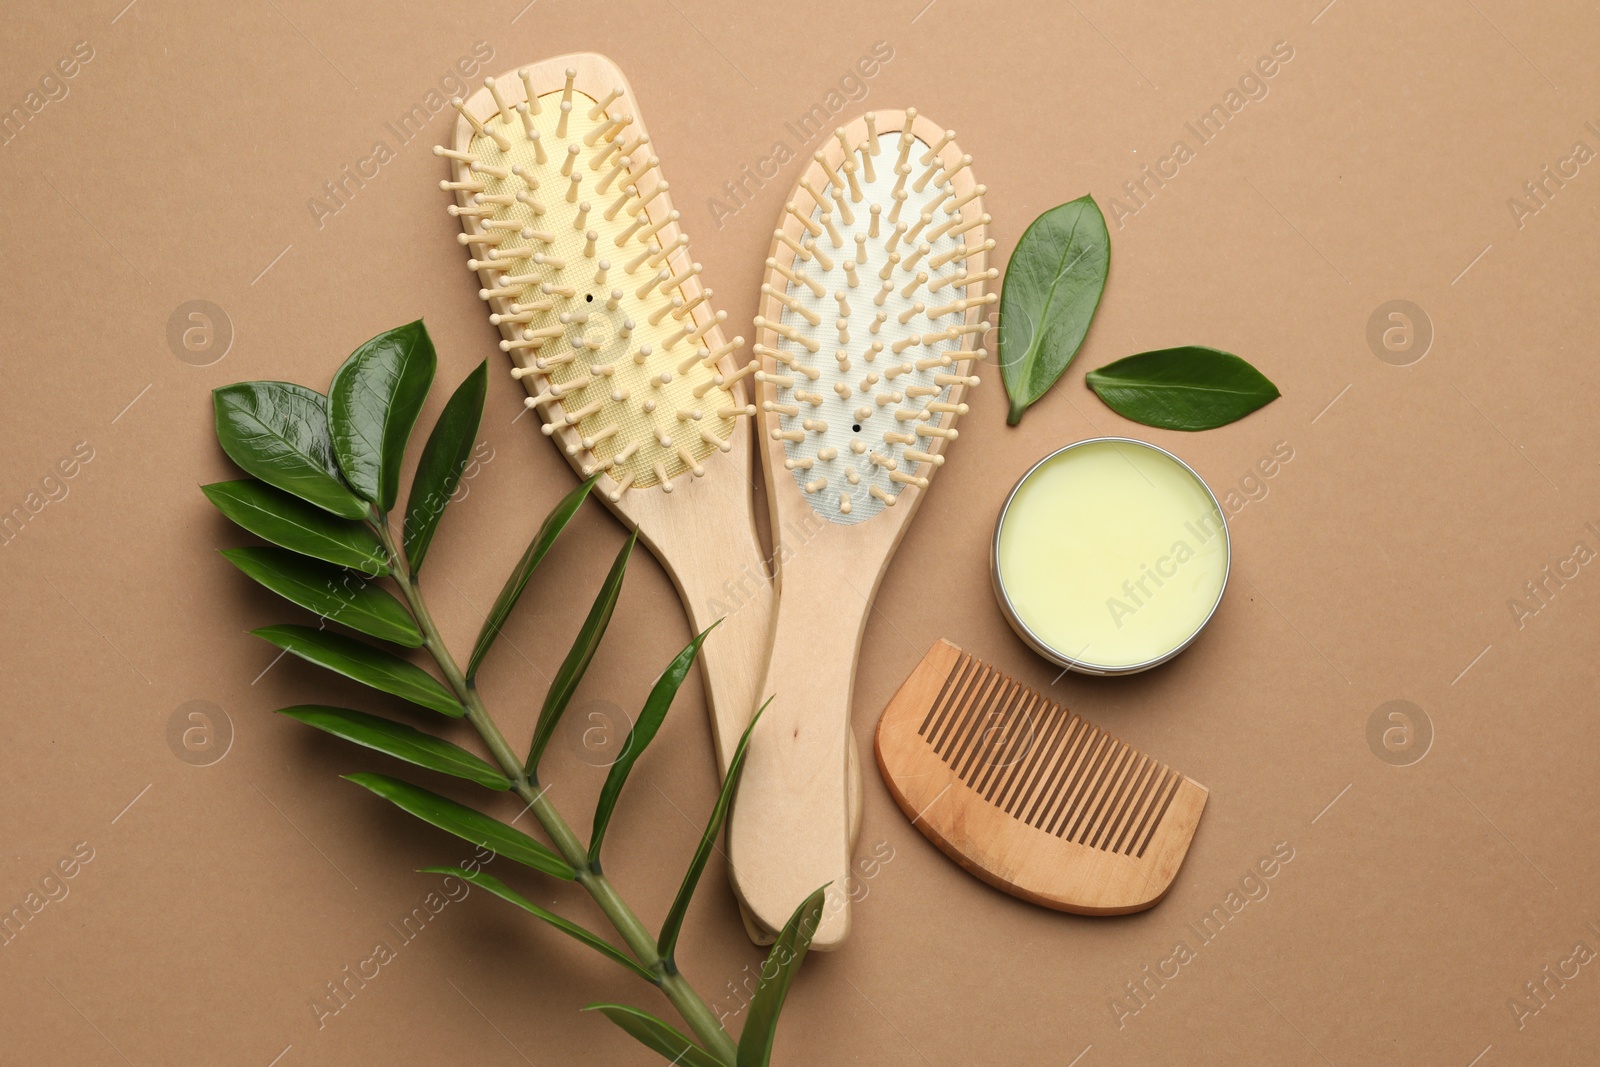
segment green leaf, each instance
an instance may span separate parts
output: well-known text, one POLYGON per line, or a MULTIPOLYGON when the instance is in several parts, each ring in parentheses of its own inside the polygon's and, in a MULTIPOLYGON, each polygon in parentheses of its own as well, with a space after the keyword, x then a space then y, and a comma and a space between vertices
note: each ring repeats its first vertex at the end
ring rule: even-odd
POLYGON ((511 784, 507 778, 481 758, 447 741, 404 724, 356 710, 318 705, 302 705, 281 709, 277 712, 339 737, 416 765, 469 780, 494 790, 508 790, 511 784))
POLYGON ((620 755, 611 765, 596 808, 588 855, 591 865, 598 866, 601 848, 607 827, 621 792, 634 764, 655 736, 669 709, 677 691, 691 669, 700 648, 712 630, 720 623, 720 619, 693 639, 669 664, 652 689, 637 720, 628 735, 620 755))
POLYGON ((465 675, 469 683, 473 681, 484 658, 512 610, 525 589, 535 569, 553 545, 559 535, 575 514, 601 475, 596 474, 573 490, 557 504, 545 519, 494 603, 477 638, 465 675))
POLYGON ((433 345, 421 319, 380 334, 360 346, 337 371, 329 388, 329 417, 334 455, 350 486, 385 513, 392 508, 397 496, 400 471, 409 434, 425 400, 435 371, 436 359, 433 345))
POLYGON ((420 647, 424 638, 406 608, 392 595, 357 574, 275 547, 224 549, 221 554, 252 579, 295 604, 368 635, 409 647, 420 647))
POLYGON ((256 629, 251 633, 301 658, 374 688, 451 717, 462 717, 466 710, 438 680, 411 662, 353 639, 306 626, 279 625, 256 629))
POLYGON ((1022 235, 1007 266, 999 312, 999 364, 1010 404, 1008 424, 1016 425, 1027 408, 1040 398, 1061 376, 1079 350, 1103 293, 1109 267, 1110 243, 1104 218, 1091 196, 1087 195, 1041 214, 1022 235))
POLYGON ((420 873, 433 873, 457 877, 479 887, 516 905, 628 969, 652 984, 659 984, 657 977, 633 959, 596 934, 579 925, 534 904, 494 877, 482 872, 473 872, 457 867, 438 866, 423 868, 420 873))
POLYGON ((265 482, 343 518, 358 519, 367 516, 369 508, 344 483, 333 450, 328 425, 328 401, 323 395, 301 386, 283 382, 259 381, 239 383, 213 390, 216 433, 223 450, 241 469, 265 482))
POLYGON ((677 1065, 684 1067, 727 1067, 723 1062, 696 1044, 669 1024, 648 1012, 629 1006, 596 1002, 585 1007, 586 1011, 597 1010, 645 1046, 677 1065))
POLYGON ((466 377, 448 401, 422 451, 409 495, 403 532, 405 552, 412 574, 420 569, 443 511, 456 490, 469 460, 481 419, 487 388, 488 364, 487 359, 466 377))
POLYGON ((1281 396, 1276 386, 1244 359, 1226 352, 1202 346, 1187 346, 1141 353, 1120 359, 1085 376, 1088 385, 1110 408, 1132 421, 1163 429, 1197 431, 1223 426, 1245 416, 1281 396))
POLYGON ((658 952, 665 959, 674 959, 676 942, 696 887, 727 816, 741 775, 750 737, 764 712, 771 702, 770 697, 756 712, 740 739, 714 808, 674 901, 663 924, 658 940, 658 952))
POLYGON ((389 574, 384 549, 376 536, 364 525, 335 518, 295 497, 253 478, 202 485, 201 490, 222 514, 250 533, 295 552, 377 577, 389 574))
POLYGON ((620 550, 572 646, 548 689, 534 733, 526 768, 530 776, 536 773, 541 756, 595 653, 606 630, 618 599, 627 563, 638 537, 636 528, 620 550))
POLYGON ((821 916, 826 890, 825 886, 813 892, 796 910, 777 939, 760 971, 758 987, 751 1001, 749 1013, 739 1041, 737 1067, 768 1067, 779 1015, 791 984, 808 950, 821 916))
POLYGON ((576 879, 576 872, 550 849, 520 831, 473 809, 404 781, 380 774, 357 773, 343 776, 391 802, 419 819, 478 846, 488 848, 500 855, 535 869, 570 881, 576 879))

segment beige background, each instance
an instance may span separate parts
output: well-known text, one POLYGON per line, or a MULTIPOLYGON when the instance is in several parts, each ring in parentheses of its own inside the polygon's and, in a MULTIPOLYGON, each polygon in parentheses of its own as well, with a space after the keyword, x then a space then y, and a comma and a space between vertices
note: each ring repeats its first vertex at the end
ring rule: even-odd
MULTIPOLYGON (((958 132, 988 193, 1001 262, 1037 212, 1088 191, 1105 207, 1160 157, 1278 41, 1294 49, 1267 89, 1114 232, 1113 277, 1087 345, 1058 388, 1010 430, 994 372, 882 588, 861 656, 854 716, 861 735, 928 645, 942 635, 1040 687, 1056 676, 1006 629, 987 588, 986 549, 995 511, 1014 478, 1045 451, 1096 432, 1132 432, 1178 451, 1223 494, 1281 441, 1295 455, 1233 519, 1235 575, 1213 626, 1176 662, 1136 679, 1055 681, 1058 699, 1212 788, 1194 847, 1168 901, 1138 917, 1096 921, 1048 913, 991 891, 940 857, 867 776, 862 852, 880 854, 846 950, 808 963, 792 997, 777 1058, 784 1064, 1582 1064, 1600 1036, 1600 967, 1590 962, 1519 1023, 1506 1002, 1599 936, 1594 638, 1600 582, 1587 565, 1520 628, 1507 600, 1582 541, 1600 550, 1593 331, 1600 168, 1590 163, 1519 226, 1506 202, 1600 127, 1600 14, 1584 3, 1524 7, 1501 0, 1172 3, 751 5, 697 0, 598 5, 556 0, 357 6, 290 0, 186 6, 167 0, 101 0, 51 11, 13 3, 0 44, 0 108, 13 108, 82 40, 94 54, 0 151, 5 395, 0 511, 22 506, 79 441, 94 454, 0 550, 6 710, 0 732, 0 909, 19 905, 80 841, 94 856, 0 954, 0 1062, 26 1064, 646 1063, 647 1055, 579 1006, 617 997, 666 1011, 651 992, 481 894, 451 905, 320 1030, 310 1004, 437 884, 411 870, 467 853, 336 778, 373 761, 269 713, 297 701, 371 702, 243 634, 294 615, 214 554, 243 540, 195 489, 231 473, 210 434, 208 389, 241 378, 286 378, 323 388, 342 355, 374 332, 423 315, 439 347, 443 384, 497 352, 435 184, 448 113, 405 146, 388 127, 483 41, 493 72, 566 50, 603 50, 628 71, 709 279, 735 323, 749 321, 772 223, 799 164, 791 164, 718 227, 705 199, 783 142, 811 152, 786 129, 882 40, 894 53, 841 115, 911 104, 958 132), (1246 355, 1281 385, 1283 400, 1229 428, 1191 437, 1132 428, 1086 392, 1083 371, 1137 350, 1207 342, 1246 355), (1368 349, 1368 316, 1393 298, 1420 304, 1436 335, 1421 362, 1396 368, 1368 349), (1396 767, 1368 747, 1368 718, 1394 698, 1418 704, 1435 736, 1423 760, 1396 767), (233 730, 225 757, 196 767, 168 745, 168 720, 194 699, 217 704, 233 730), (1279 842, 1294 856, 1211 944, 1189 929, 1279 842), (234 334, 224 357, 169 348, 168 317, 192 298, 215 302, 234 334), (307 202, 381 140, 394 157, 319 226, 307 202), (1182 939, 1196 957, 1131 1017, 1111 1004, 1182 939)), ((444 521, 431 562, 434 607, 452 640, 465 644, 538 518, 573 482, 566 464, 517 415, 522 389, 496 374, 483 427, 488 461, 444 521)), ((663 913, 715 790, 697 679, 636 774, 612 834, 610 869, 647 916, 663 913)), ((592 506, 517 614, 484 685, 514 733, 523 731, 623 531, 592 506)), ((642 555, 556 754, 556 795, 580 825, 601 775, 577 758, 582 712, 639 705, 652 676, 689 635, 663 573, 642 555)), ((684 934, 684 970, 724 1010, 755 962, 716 860, 684 934)), ((574 894, 519 880, 581 917, 574 894)))

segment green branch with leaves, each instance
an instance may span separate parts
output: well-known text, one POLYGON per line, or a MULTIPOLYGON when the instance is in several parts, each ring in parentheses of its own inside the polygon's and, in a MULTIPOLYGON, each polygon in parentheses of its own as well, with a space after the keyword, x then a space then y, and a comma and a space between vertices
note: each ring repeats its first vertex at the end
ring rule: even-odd
POLYGON ((201 487, 224 516, 268 545, 224 550, 223 555, 252 580, 323 619, 321 626, 274 625, 252 632, 288 653, 433 713, 470 722, 483 746, 482 756, 412 725, 352 708, 308 705, 280 709, 287 717, 412 766, 520 797, 549 843, 431 790, 387 774, 355 773, 344 776, 423 822, 548 877, 577 883, 593 897, 621 944, 532 903, 497 877, 456 867, 424 868, 480 886, 594 950, 663 993, 694 1037, 643 1009, 610 1003, 590 1005, 648 1048, 685 1067, 764 1067, 769 1063, 778 1016, 822 914, 823 886, 798 907, 771 950, 748 1019, 737 1042, 677 967, 675 948, 690 901, 723 827, 760 709, 747 727, 678 892, 657 933, 652 933, 604 875, 600 859, 605 836, 629 775, 660 726, 710 631, 699 633, 658 678, 603 786, 586 845, 547 796, 538 776, 541 758, 607 629, 638 533, 625 542, 544 699, 525 757, 512 747, 483 702, 475 676, 540 563, 589 495, 595 478, 570 491, 543 522, 495 602, 462 669, 433 622, 418 577, 446 505, 457 489, 481 421, 489 369, 482 363, 457 387, 424 444, 403 515, 395 514, 406 447, 433 381, 437 359, 421 320, 379 334, 352 353, 335 374, 327 394, 285 382, 259 381, 229 385, 213 392, 217 436, 224 451, 251 478, 201 487), (427 652, 438 675, 382 645, 427 652), (381 643, 377 645, 325 628, 331 622, 381 643))

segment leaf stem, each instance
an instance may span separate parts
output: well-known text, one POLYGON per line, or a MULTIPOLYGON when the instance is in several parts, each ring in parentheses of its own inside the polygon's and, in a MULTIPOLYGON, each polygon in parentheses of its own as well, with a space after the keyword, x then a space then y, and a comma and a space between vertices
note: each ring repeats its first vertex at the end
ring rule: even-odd
POLYGON ((737 1056, 736 1044, 708 1005, 671 962, 660 955, 654 937, 605 876, 590 863, 587 850, 533 776, 529 774, 487 710, 475 685, 468 682, 443 640, 405 558, 393 539, 385 514, 374 514, 367 520, 388 553, 391 572, 424 637, 424 646, 465 708, 467 718, 563 858, 578 873, 577 881, 589 894, 641 964, 655 976, 655 982, 709 1051, 731 1065, 737 1056))

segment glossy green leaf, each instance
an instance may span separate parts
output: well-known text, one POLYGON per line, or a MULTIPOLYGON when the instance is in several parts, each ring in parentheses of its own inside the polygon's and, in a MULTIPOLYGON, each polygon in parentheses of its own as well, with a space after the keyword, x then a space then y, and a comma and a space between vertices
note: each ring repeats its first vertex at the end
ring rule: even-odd
POLYGON ((626 968, 651 984, 659 984, 656 977, 629 956, 599 936, 579 925, 534 904, 494 877, 482 872, 473 872, 457 867, 440 866, 423 868, 421 873, 433 873, 457 877, 483 889, 523 909, 626 968))
POLYGON ((719 1059, 696 1044, 669 1024, 648 1012, 633 1007, 615 1004, 598 1003, 585 1006, 585 1011, 599 1011, 642 1044, 674 1064, 684 1067, 729 1067, 719 1059))
POLYGON ((1280 396, 1278 388, 1247 361, 1227 352, 1201 346, 1188 346, 1140 353, 1121 359, 1087 374, 1087 384, 1108 406, 1128 419, 1153 427, 1176 430, 1198 431, 1222 426, 1242 418, 1280 396))
POLYGON ((465 675, 469 682, 474 680, 483 660, 527 585, 535 569, 553 545, 561 532, 574 516, 601 475, 597 474, 582 483, 561 500, 545 519, 498 596, 485 621, 476 641, 465 675))
POLYGON ((348 637, 304 626, 280 625, 256 629, 251 633, 301 658, 376 689, 445 715, 460 718, 466 710, 442 683, 411 662, 348 637))
POLYGON ((279 709, 279 713, 351 742, 425 768, 460 777, 494 790, 508 790, 511 784, 505 776, 481 758, 447 741, 404 724, 356 710, 318 705, 302 705, 279 709))
POLYGON ((414 573, 420 569, 444 509, 455 492, 471 455, 483 410, 487 387, 488 363, 484 361, 467 376, 448 401, 422 451, 409 495, 403 532, 404 546, 410 569, 414 573))
POLYGON ((658 940, 658 952, 665 959, 674 959, 676 942, 696 887, 727 817, 741 775, 750 737, 764 712, 771 702, 770 697, 756 712, 740 739, 714 808, 674 901, 663 924, 658 940))
POLYGON ((550 685, 535 730, 526 767, 529 776, 536 774, 541 756, 601 642, 619 597, 627 563, 638 537, 636 528, 620 550, 572 646, 550 685))
POLYGON ((333 449, 328 424, 328 401, 323 395, 301 386, 283 382, 261 381, 237 383, 213 391, 216 434, 223 450, 241 469, 261 480, 343 518, 358 519, 367 516, 370 508, 344 483, 333 449))
POLYGON ((248 532, 289 550, 376 577, 388 574, 385 552, 376 535, 366 525, 336 518, 296 497, 257 480, 244 479, 201 486, 202 493, 228 518, 248 532))
POLYGON ((329 420, 334 453, 347 481, 362 496, 387 513, 395 503, 407 439, 426 398, 437 364, 433 345, 421 319, 381 333, 360 346, 337 371, 329 388, 329 420))
POLYGON ((394 596, 358 574, 276 547, 252 547, 222 550, 221 554, 252 579, 303 608, 368 635, 408 647, 420 647, 424 638, 408 611, 394 596))
POLYGON ((634 764, 653 739, 665 717, 678 690, 692 667, 700 648, 712 630, 720 623, 720 619, 698 635, 671 662, 655 684, 627 737, 620 756, 612 763, 597 804, 588 855, 591 865, 598 865, 604 836, 617 801, 634 764))
POLYGON ((1026 409, 1037 400, 1062 376, 1081 346, 1102 295, 1109 270, 1110 241, 1103 216, 1091 197, 1087 195, 1042 213, 1021 236, 1007 266, 1000 303, 998 344, 1000 370, 1010 402, 1008 424, 1017 425, 1026 409))
POLYGON ((576 872, 549 848, 516 829, 464 805, 404 781, 380 774, 356 773, 343 777, 364 787, 425 822, 478 846, 487 848, 504 857, 551 875, 568 880, 576 879, 576 872))
POLYGON ((768 1067, 779 1016, 788 991, 808 950, 821 917, 827 886, 813 892, 796 910, 777 939, 760 971, 760 981, 750 1004, 750 1009, 739 1042, 737 1067, 768 1067))

